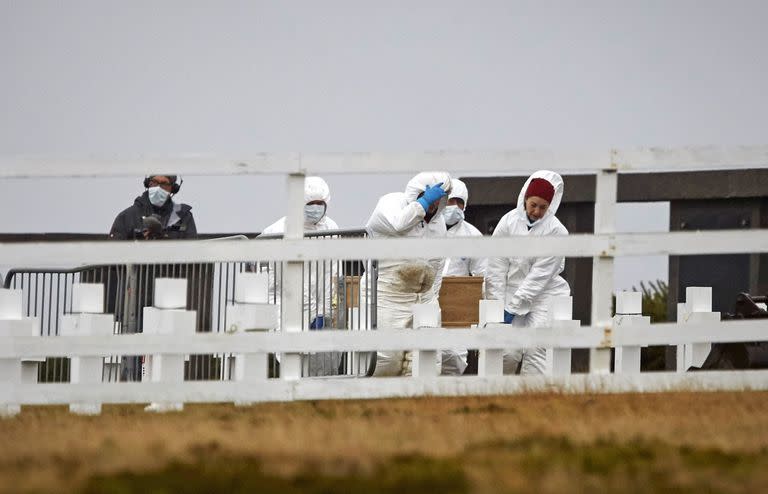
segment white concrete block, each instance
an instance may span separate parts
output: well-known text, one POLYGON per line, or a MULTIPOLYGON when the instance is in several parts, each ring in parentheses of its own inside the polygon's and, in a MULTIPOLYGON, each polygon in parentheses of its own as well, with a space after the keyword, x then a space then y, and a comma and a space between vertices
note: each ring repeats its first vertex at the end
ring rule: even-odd
POLYGON ((503 375, 503 350, 479 350, 478 367, 478 376, 485 377, 499 376, 503 375))
POLYGON ((72 313, 104 313, 104 285, 100 283, 77 283, 72 285, 72 313))
POLYGON ((298 353, 282 353, 280 356, 280 378, 286 380, 296 380, 301 378, 302 370, 302 355, 298 353))
POLYGON ((642 314, 642 292, 626 291, 620 291, 616 293, 616 306, 615 315, 622 315, 627 314, 636 315, 642 314))
MULTIPOLYGON (((553 348, 547 350, 547 370, 550 375, 567 375, 571 373, 572 350, 568 348, 553 348)), ((570 319, 564 320, 554 320, 549 323, 554 331, 569 329, 575 329, 580 327, 580 320, 574 320, 570 319)))
POLYGON ((237 275, 235 286, 235 294, 234 299, 236 303, 251 303, 266 304, 269 302, 268 293, 269 280, 268 273, 264 272, 254 273, 248 272, 244 272, 237 275))
POLYGON ((144 307, 143 318, 143 326, 142 331, 147 334, 161 334, 192 335, 195 333, 196 325, 196 311, 178 310, 160 309, 153 307, 144 307))
POLYGON ((413 321, 412 328, 439 328, 441 325, 441 312, 438 304, 416 304, 412 306, 413 321))
POLYGON ((615 348, 614 372, 618 374, 639 374, 641 371, 641 346, 625 346, 615 348))
MULTIPOLYGON (((624 346, 615 348, 614 358, 614 373, 633 374, 639 374, 641 371, 641 346, 624 346)), ((650 317, 633 314, 619 314, 617 308, 617 314, 613 317, 615 331, 620 332, 622 328, 626 328, 630 326, 650 326, 650 317)), ((632 310, 632 305, 626 308, 632 310)), ((640 293, 638 292, 624 292, 627 293, 640 293)))
POLYGON ((572 320, 572 306, 573 300, 571 296, 558 296, 556 297, 551 297, 548 302, 548 317, 550 321, 563 320, 572 320))
POLYGON ((572 350, 568 349, 552 348, 552 354, 551 375, 569 375, 571 371, 572 350))
POLYGON ((59 335, 64 336, 106 335, 110 335, 114 334, 114 316, 111 314, 95 313, 79 313, 75 314, 66 314, 62 316, 59 335))
POLYGON ((701 312, 711 312, 712 308, 712 287, 686 287, 686 303, 688 313, 701 312))
MULTIPOLYGON (((20 360, 16 359, 0 359, 0 384, 21 384, 22 380, 22 368, 20 360)), ((0 417, 11 417, 20 413, 21 409, 19 403, 10 403, 5 396, 0 395, 0 417)))
MULTIPOLYGON (((692 366, 699 367, 703 364, 706 358, 710 354, 712 343, 693 343, 684 345, 684 362, 683 366, 685 370, 692 366)), ((686 315, 685 322, 693 324, 700 323, 715 323, 721 321, 721 316, 719 312, 694 312, 686 315)))
POLYGON ((246 304, 238 303, 226 307, 227 332, 254 331, 266 331, 278 328, 279 314, 279 308, 277 305, 261 303, 250 303, 246 304))
POLYGON ((504 323, 504 302, 501 300, 479 300, 479 318, 478 327, 482 328, 491 323, 504 323))
POLYGON ((103 357, 72 357, 70 364, 70 382, 75 383, 100 383, 102 380, 103 364, 103 357))
MULTIPOLYGON (((114 335, 114 318, 112 314, 80 312, 72 314, 65 314, 62 318, 62 325, 60 331, 61 336, 114 335)), ((70 363, 70 382, 74 383, 91 384, 102 382, 104 363, 104 357, 72 357, 70 363)), ((97 415, 101 413, 101 403, 86 403, 78 402, 70 404, 69 409, 71 413, 82 415, 97 415)), ((96 291, 87 290, 82 292, 94 296, 96 291)))
POLYGON ((683 321, 683 322, 693 324, 700 323, 716 323, 721 321, 721 316, 719 312, 695 312, 691 313, 688 313, 683 321))
POLYGON ((611 352, 609 348, 590 348, 590 374, 610 374, 611 352))
POLYGON ((39 336, 39 320, 36 318, 23 318, 21 319, 0 319, 0 336, 39 336))
POLYGON ((255 354, 239 354, 235 356, 235 362, 234 377, 235 381, 258 381, 267 379, 268 375, 268 355, 265 353, 257 353, 255 354))
POLYGON ((439 352, 431 350, 414 351, 412 365, 412 375, 415 377, 436 377, 440 375, 440 368, 438 356, 439 352))
MULTIPOLYGON (((236 382, 256 382, 266 380, 269 374, 269 360, 266 353, 253 353, 245 354, 241 353, 236 355, 233 375, 236 382)), ((235 401, 235 406, 241 407, 253 405, 252 401, 235 401)))
POLYGON ((686 364, 685 345, 678 345, 676 348, 676 373, 682 373, 686 371, 688 367, 686 364))
MULTIPOLYGON (((144 307, 142 332, 148 334, 165 334, 181 336, 194 335, 196 327, 196 311, 153 307, 144 307)), ((184 355, 170 355, 155 354, 144 357, 142 368, 142 381, 173 383, 182 383, 184 379, 184 364, 188 357, 184 355)), ((173 402, 155 402, 145 407, 145 411, 159 413, 181 411, 184 407, 183 403, 173 402)), ((176 303, 171 300, 164 300, 170 305, 178 304, 178 295, 183 290, 186 295, 186 280, 163 279, 174 283, 168 283, 166 293, 176 293, 176 303), (180 281, 184 283, 175 283, 180 281)), ((156 291, 156 301, 158 300, 156 291)))
POLYGON ((38 368, 40 361, 45 361, 45 359, 26 359, 21 361, 21 380, 22 384, 33 384, 38 382, 37 378, 38 374, 38 368))
POLYGON ((154 307, 161 309, 185 309, 187 300, 187 279, 165 278, 155 278, 154 303, 154 307))
POLYGON ((0 320, 17 320, 23 318, 23 295, 22 290, 10 289, 0 289, 0 320))
POLYGON ((4 358, 0 360, 0 383, 21 384, 22 370, 20 359, 8 359, 4 358))
POLYGON ((184 364, 185 360, 183 355, 153 355, 151 378, 151 382, 180 383, 184 381, 184 364))

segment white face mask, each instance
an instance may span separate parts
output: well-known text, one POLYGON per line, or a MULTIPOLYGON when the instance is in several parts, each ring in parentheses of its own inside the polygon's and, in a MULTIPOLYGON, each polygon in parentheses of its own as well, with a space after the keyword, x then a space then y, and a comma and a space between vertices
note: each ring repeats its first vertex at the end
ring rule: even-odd
POLYGON ((164 205, 168 199, 171 194, 159 186, 154 187, 149 187, 148 192, 149 200, 154 207, 160 207, 164 205))
POLYGON ((304 214, 305 222, 312 224, 317 224, 321 220, 325 213, 326 206, 317 204, 309 204, 304 206, 304 214))
POLYGON ((452 226, 456 224, 460 221, 464 219, 464 211, 457 206, 453 205, 448 205, 443 212, 444 220, 448 226, 452 226))

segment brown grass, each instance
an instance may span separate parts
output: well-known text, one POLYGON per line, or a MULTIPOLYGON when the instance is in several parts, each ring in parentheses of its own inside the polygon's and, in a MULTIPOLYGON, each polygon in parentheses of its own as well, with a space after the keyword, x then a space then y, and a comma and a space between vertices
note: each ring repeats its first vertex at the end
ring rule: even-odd
POLYGON ((246 492, 269 485, 281 492, 300 486, 303 491, 328 492, 343 486, 349 491, 400 491, 447 482, 435 492, 496 492, 506 490, 538 492, 584 492, 596 489, 629 492, 653 489, 684 491, 760 492, 768 485, 768 393, 701 393, 568 396, 530 395, 503 397, 433 398, 398 400, 274 403, 242 408, 226 405, 188 406, 182 414, 148 415, 138 406, 105 406, 100 417, 71 416, 64 407, 28 407, 16 418, 0 420, 0 492, 56 492, 87 491, 142 492, 175 477, 175 489, 188 484, 201 491, 246 492))

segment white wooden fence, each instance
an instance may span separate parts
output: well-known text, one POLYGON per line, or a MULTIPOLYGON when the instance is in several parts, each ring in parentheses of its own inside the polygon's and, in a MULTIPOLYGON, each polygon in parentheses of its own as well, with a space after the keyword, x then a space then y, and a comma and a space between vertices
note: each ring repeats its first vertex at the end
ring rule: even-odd
MULTIPOLYGON (((679 362, 694 362, 701 358, 704 346, 713 342, 765 340, 768 333, 765 321, 741 321, 722 323, 686 306, 678 324, 647 324, 611 313, 614 256, 626 255, 676 255, 768 252, 768 230, 631 234, 615 234, 616 185, 618 172, 685 169, 768 167, 768 146, 753 147, 614 150, 601 153, 567 153, 532 151, 495 153, 441 152, 416 154, 260 155, 248 161, 195 157, 129 160, 118 158, 64 160, 41 157, 0 158, 0 177, 87 176, 137 175, 143 173, 228 174, 285 173, 288 179, 286 238, 274 241, 217 243, 192 242, 0 244, 0 258, 7 264, 34 264, 54 257, 58 262, 79 265, 99 263, 240 261, 257 258, 284 261, 281 333, 190 334, 176 335, 178 315, 151 319, 156 328, 137 335, 82 334, 45 338, 26 335, 24 319, 0 324, 0 402, 5 413, 12 414, 23 404, 74 403, 74 412, 97 413, 99 403, 158 402, 176 410, 182 402, 252 402, 270 400, 510 393, 537 390, 588 392, 739 389, 768 389, 768 372, 646 373, 633 372, 640 345, 682 345, 679 362), (594 258, 592 327, 582 327, 555 320, 551 328, 510 331, 495 324, 473 331, 433 329, 361 332, 329 331, 301 332, 301 265, 305 260, 370 258, 385 259, 416 259, 426 251, 433 257, 548 256, 552 255, 587 256, 594 258), (431 169, 458 171, 471 167, 480 172, 527 173, 539 168, 596 172, 595 235, 574 235, 551 242, 537 237, 513 238, 399 239, 335 239, 320 243, 302 239, 303 178, 307 174, 348 173, 393 173, 431 169), (21 378, 22 361, 44 355, 86 359, 111 355, 155 355, 165 369, 175 369, 180 356, 197 353, 236 353, 245 357, 234 382, 182 382, 175 371, 159 371, 158 377, 142 383, 73 382, 64 384, 30 384, 21 378), (444 377, 423 374, 405 378, 342 378, 300 379, 302 352, 398 350, 428 352, 419 359, 425 363, 441 348, 480 348, 482 372, 479 376, 444 377), (497 362, 502 348, 551 347, 553 372, 551 376, 517 377, 499 375, 497 362), (564 361, 570 348, 591 348, 591 373, 580 375, 564 373, 564 361), (267 379, 260 369, 264 353, 282 353, 280 380, 267 379), (613 347, 621 349, 619 372, 609 373, 610 351, 613 347)), ((79 328, 94 327, 89 314, 73 314, 79 328)), ((511 203, 519 191, 509 191, 511 203)))

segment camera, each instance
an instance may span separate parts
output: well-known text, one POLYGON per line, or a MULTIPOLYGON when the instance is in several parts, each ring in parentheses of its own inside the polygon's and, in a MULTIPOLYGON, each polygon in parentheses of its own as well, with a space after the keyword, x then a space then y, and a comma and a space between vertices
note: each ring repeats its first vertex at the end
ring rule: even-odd
POLYGON ((145 239, 152 240, 165 238, 167 235, 164 228, 162 227, 161 218, 155 214, 142 217, 142 229, 133 229, 133 239, 145 239))

